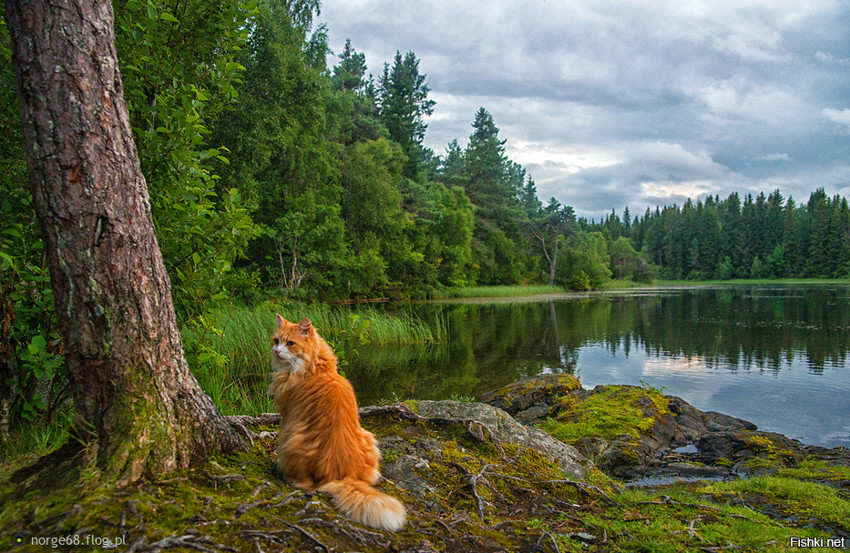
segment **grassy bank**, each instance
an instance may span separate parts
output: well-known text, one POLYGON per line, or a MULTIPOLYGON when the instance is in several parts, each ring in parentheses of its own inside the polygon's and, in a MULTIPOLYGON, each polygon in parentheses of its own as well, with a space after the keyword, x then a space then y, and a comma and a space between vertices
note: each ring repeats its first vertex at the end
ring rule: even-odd
POLYGON ((741 279, 719 280, 658 280, 656 286, 706 286, 729 285, 784 285, 807 284, 850 284, 850 279, 845 278, 841 279, 834 279, 813 278, 809 279, 741 279))
POLYGON ((556 294, 568 292, 565 288, 559 286, 535 285, 506 285, 502 286, 480 286, 448 288, 440 291, 431 296, 431 299, 479 298, 500 297, 510 297, 525 296, 547 294, 556 294))
MULTIPOLYGON (((601 284, 597 290, 601 292, 610 292, 642 287, 689 286, 748 285, 783 285, 806 284, 850 284, 850 278, 834 279, 813 278, 811 279, 742 279, 720 280, 657 280, 650 284, 616 279, 612 279, 601 284)), ((432 294, 429 299, 494 298, 503 298, 552 294, 573 293, 570 289, 560 286, 550 286, 539 284, 533 285, 480 286, 448 288, 432 294)))

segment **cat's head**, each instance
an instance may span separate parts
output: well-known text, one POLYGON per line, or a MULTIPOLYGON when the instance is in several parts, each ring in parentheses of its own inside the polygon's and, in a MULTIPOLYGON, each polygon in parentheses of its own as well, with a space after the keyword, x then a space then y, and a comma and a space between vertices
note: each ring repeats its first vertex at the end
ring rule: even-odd
POLYGON ((271 338, 272 360, 272 367, 287 370, 291 372, 298 372, 315 357, 317 345, 317 335, 309 319, 305 318, 298 323, 291 323, 278 314, 276 317, 277 327, 271 338))

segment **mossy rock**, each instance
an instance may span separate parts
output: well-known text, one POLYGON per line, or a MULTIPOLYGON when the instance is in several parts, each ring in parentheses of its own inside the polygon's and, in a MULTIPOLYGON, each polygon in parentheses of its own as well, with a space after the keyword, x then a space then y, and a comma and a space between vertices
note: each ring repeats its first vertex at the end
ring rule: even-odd
POLYGON ((513 416, 522 419, 520 413, 536 407, 536 418, 541 418, 549 414, 551 409, 559 404, 560 399, 574 390, 581 390, 580 381, 572 375, 562 374, 546 374, 524 379, 500 389, 486 393, 481 398, 481 402, 489 404, 501 409, 513 416))

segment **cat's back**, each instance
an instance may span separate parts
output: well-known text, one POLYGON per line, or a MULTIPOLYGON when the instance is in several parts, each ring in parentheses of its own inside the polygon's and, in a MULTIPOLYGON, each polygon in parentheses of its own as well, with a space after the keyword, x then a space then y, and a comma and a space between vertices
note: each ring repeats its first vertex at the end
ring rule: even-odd
POLYGON ((320 373, 305 383, 304 397, 312 406, 319 410, 342 412, 357 415, 357 407, 356 398, 353 387, 347 379, 337 373, 320 373))

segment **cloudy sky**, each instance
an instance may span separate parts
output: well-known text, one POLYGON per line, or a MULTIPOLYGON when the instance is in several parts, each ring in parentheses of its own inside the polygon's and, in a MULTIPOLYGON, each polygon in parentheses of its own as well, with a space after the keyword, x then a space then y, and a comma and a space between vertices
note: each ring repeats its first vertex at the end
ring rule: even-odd
POLYGON ((552 196, 573 207, 579 215, 594 218, 628 206, 633 214, 643 213, 647 206, 681 203, 688 197, 779 190, 804 202, 815 187, 850 197, 850 4, 844 0, 657 0, 635 1, 585 0, 323 0, 319 21, 327 24, 331 48, 338 53, 348 37, 356 50, 365 53, 370 72, 379 75, 385 62, 391 62, 396 51, 416 53, 436 104, 425 141, 439 155, 454 137, 465 146, 476 110, 483 105, 493 115, 511 159, 523 165, 534 178, 543 201, 552 196))

